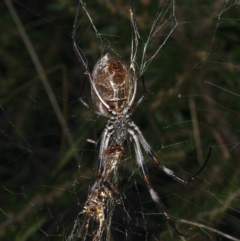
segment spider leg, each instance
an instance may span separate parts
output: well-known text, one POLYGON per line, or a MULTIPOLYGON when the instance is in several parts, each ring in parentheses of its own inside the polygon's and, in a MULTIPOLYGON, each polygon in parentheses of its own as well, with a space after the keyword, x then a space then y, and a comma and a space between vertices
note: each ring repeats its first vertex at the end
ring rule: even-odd
POLYGON ((133 29, 133 35, 132 44, 131 49, 132 47, 131 54, 131 64, 130 68, 135 68, 136 57, 137 53, 138 45, 138 40, 140 37, 137 26, 136 21, 135 8, 133 0, 130 0, 130 17, 133 29), (131 65, 134 64, 134 66, 131 65))
MULTIPOLYGON (((87 103, 88 102, 85 102, 80 96, 79 100, 84 107, 88 109, 88 111, 89 111, 94 114, 96 114, 100 116, 102 116, 108 118, 109 118, 108 116, 103 113, 100 112, 91 108, 87 103)), ((85 80, 86 79, 85 77, 81 86, 80 95, 81 96, 82 96, 83 88, 84 90, 85 80)))
POLYGON ((86 8, 86 3, 81 0, 79 0, 79 4, 81 4, 82 8, 86 14, 92 26, 92 27, 94 30, 97 37, 98 38, 100 39, 102 45, 103 45, 103 41, 102 40, 101 35, 97 30, 90 15, 89 14, 86 8))
POLYGON ((132 84, 134 87, 133 91, 132 96, 129 103, 129 108, 131 107, 135 98, 136 94, 137 87, 137 83, 136 66, 136 62, 138 46, 138 41, 140 37, 137 26, 136 19, 135 9, 134 2, 133 0, 130 0, 130 16, 131 24, 133 29, 133 33, 131 47, 130 67, 131 78, 132 84))
POLYGON ((152 187, 149 179, 146 166, 144 165, 144 161, 140 145, 138 138, 132 129, 127 130, 130 134, 133 140, 136 157, 137 164, 143 179, 145 183, 154 202, 158 208, 162 213, 164 217, 173 229, 181 236, 183 236, 176 227, 170 217, 168 213, 166 208, 158 195, 152 187))
POLYGON ((111 110, 108 104, 103 100, 101 96, 97 90, 92 78, 92 76, 88 68, 88 62, 84 53, 77 43, 77 21, 79 13, 80 5, 81 5, 88 17, 95 31, 97 31, 93 24, 92 20, 89 15, 85 7, 85 4, 81 1, 83 0, 79 0, 79 2, 76 13, 73 29, 72 40, 73 38, 73 48, 78 58, 82 64, 85 70, 85 74, 86 74, 90 82, 92 88, 96 94, 99 100, 106 108, 110 113, 111 111, 111 110))
POLYGON ((132 115, 134 111, 138 108, 145 99, 147 94, 147 89, 146 91, 145 83, 143 75, 142 76, 142 81, 143 93, 142 95, 135 105, 132 109, 131 111, 130 109, 129 116, 130 116, 132 115))
POLYGON ((83 65, 86 71, 87 69, 88 71, 88 62, 85 55, 80 47, 78 46, 77 42, 76 38, 77 40, 77 22, 79 13, 80 5, 80 0, 77 8, 77 9, 74 23, 72 36, 73 42, 73 47, 76 54, 78 58, 83 65))
POLYGON ((100 147, 99 154, 98 169, 96 177, 97 179, 91 189, 91 191, 95 190, 96 188, 101 186, 103 182, 105 182, 107 178, 106 175, 106 160, 104 155, 104 151, 107 149, 109 141, 111 134, 110 134, 108 129, 106 128, 105 128, 102 134, 100 147))
POLYGON ((208 162, 209 158, 211 154, 211 147, 210 149, 207 157, 204 163, 200 169, 191 177, 188 179, 187 180, 181 177, 176 174, 171 170, 165 167, 157 158, 155 154, 148 143, 143 136, 141 132, 137 126, 132 122, 130 124, 132 128, 136 131, 137 135, 138 138, 144 149, 152 159, 158 168, 164 172, 166 174, 175 180, 182 184, 187 185, 192 182, 199 173, 204 169, 208 162))
POLYGON ((82 98, 79 98, 79 100, 83 106, 87 108, 87 110, 94 114, 108 118, 110 118, 108 116, 103 113, 100 112, 91 108, 82 98))
POLYGON ((103 177, 104 176, 105 168, 106 170, 106 165, 104 155, 104 151, 107 149, 110 137, 109 129, 105 128, 102 134, 101 142, 99 152, 99 161, 98 172, 97 176, 99 177, 103 177))

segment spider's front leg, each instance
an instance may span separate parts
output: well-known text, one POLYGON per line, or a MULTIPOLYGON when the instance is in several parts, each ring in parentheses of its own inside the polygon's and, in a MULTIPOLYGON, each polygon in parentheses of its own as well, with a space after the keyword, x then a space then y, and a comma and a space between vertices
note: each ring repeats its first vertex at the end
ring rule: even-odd
POLYGON ((107 179, 105 178, 106 168, 106 156, 104 152, 107 150, 110 138, 110 134, 108 129, 107 126, 106 126, 102 134, 100 145, 99 154, 99 161, 98 172, 97 176, 98 178, 107 179))
POLYGON ((132 129, 129 129, 128 131, 131 136, 133 140, 136 157, 137 164, 143 179, 146 184, 147 187, 151 196, 151 197, 158 208, 162 213, 165 219, 176 232, 177 233, 181 236, 183 236, 176 227, 170 217, 165 207, 160 198, 153 188, 152 187, 147 173, 147 169, 144 163, 144 161, 140 145, 138 138, 132 129))
POLYGON ((166 174, 178 182, 184 185, 188 185, 189 184, 194 180, 196 176, 198 176, 200 172, 204 169, 208 162, 209 158, 211 154, 211 147, 210 149, 207 157, 206 160, 202 166, 193 176, 188 179, 187 180, 177 175, 171 170, 164 166, 157 158, 155 154, 143 136, 141 132, 137 126, 132 122, 131 121, 131 126, 134 130, 136 133, 137 137, 142 145, 144 149, 152 159, 158 168, 164 172, 166 174))
POLYGON ((106 209, 109 205, 108 204, 114 205, 119 202, 118 197, 117 183, 115 179, 117 170, 118 169, 118 165, 121 159, 123 152, 123 148, 118 147, 109 145, 109 140, 111 136, 111 132, 107 129, 106 127, 102 135, 100 149, 99 164, 98 171, 95 182, 91 189, 86 202, 84 206, 84 212, 89 216, 94 218, 98 222, 99 226, 97 233, 102 233, 103 229, 103 225, 106 220, 106 209))

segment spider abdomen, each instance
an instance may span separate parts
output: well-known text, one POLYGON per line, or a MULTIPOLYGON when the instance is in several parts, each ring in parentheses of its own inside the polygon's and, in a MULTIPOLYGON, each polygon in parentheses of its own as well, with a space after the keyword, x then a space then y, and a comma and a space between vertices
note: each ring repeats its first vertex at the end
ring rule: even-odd
MULTIPOLYGON (((124 108, 128 105, 133 93, 133 87, 130 76, 129 70, 126 64, 122 61, 120 57, 112 53, 108 53, 98 60, 93 70, 92 75, 94 84, 99 94, 105 103, 109 106, 111 110, 118 112, 122 112, 124 108)), ((108 117, 109 114, 106 108, 103 104, 99 99, 93 87, 91 91, 93 102, 97 111, 108 117)))

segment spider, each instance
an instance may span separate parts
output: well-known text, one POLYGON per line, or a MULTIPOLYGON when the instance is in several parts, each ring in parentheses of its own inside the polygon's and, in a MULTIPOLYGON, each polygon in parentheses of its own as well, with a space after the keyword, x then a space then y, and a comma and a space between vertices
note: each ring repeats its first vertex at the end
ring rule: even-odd
POLYGON ((149 179, 147 168, 145 164, 142 149, 149 155, 159 169, 178 182, 182 184, 187 185, 192 182, 197 175, 204 169, 209 159, 211 152, 211 147, 206 160, 200 169, 190 178, 186 180, 176 174, 161 163, 137 126, 130 118, 133 113, 140 104, 144 101, 147 92, 145 86, 143 78, 142 77, 143 94, 138 101, 134 104, 136 94, 138 77, 136 67, 137 66, 136 59, 140 36, 137 28, 134 4, 133 0, 130 0, 130 16, 133 33, 131 49, 130 66, 128 67, 117 54, 113 52, 107 53, 98 60, 93 69, 92 73, 89 71, 87 58, 85 57, 84 53, 77 43, 77 21, 79 13, 80 4, 90 20, 95 31, 96 30, 82 0, 79 0, 79 4, 77 10, 73 30, 73 47, 76 54, 85 69, 85 73, 91 85, 91 93, 94 109, 92 109, 84 100, 80 99, 81 103, 89 110, 98 115, 108 118, 108 121, 101 136, 99 155, 99 161, 96 185, 93 187, 95 188, 102 185, 100 183, 107 178, 109 170, 109 165, 104 157, 104 153, 111 148, 123 150, 125 143, 131 140, 133 144, 138 168, 152 199, 164 217, 174 230, 180 235, 182 235, 175 226, 168 213, 165 207, 157 193, 153 188, 149 179))

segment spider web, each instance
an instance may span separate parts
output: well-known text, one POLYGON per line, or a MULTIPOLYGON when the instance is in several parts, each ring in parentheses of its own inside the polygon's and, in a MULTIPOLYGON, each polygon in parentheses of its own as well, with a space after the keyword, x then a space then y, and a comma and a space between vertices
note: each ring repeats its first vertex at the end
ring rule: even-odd
MULTIPOLYGON (((131 147, 127 147, 118 170, 117 179, 120 203, 115 205, 114 211, 107 205, 106 209, 111 223, 109 230, 112 240, 240 240, 239 228, 240 224, 239 133, 239 68, 240 10, 239 1, 167 1, 143 1, 135 3, 138 29, 141 36, 139 44, 138 59, 139 75, 144 74, 145 83, 149 92, 146 100, 134 114, 133 119, 163 164, 185 178, 195 173, 206 158, 211 145, 212 151, 209 163, 192 185, 185 187, 167 177, 155 167, 150 159, 145 155, 151 183, 161 198, 177 227, 185 235, 181 238, 170 228, 152 201, 136 166, 134 151, 131 147), (156 21, 156 30, 150 34, 156 21)), ((89 113, 78 101, 82 87, 82 82, 86 82, 82 94, 87 102, 91 104, 90 87, 85 79, 83 69, 72 49, 72 41, 71 37, 77 1, 56 0, 44 1, 14 1, 14 6, 47 77, 52 93, 47 92, 42 83, 5 2, 0 2, 1 20, 1 58, 0 62, 1 86, 1 120, 0 130, 1 136, 1 200, 1 240, 65 240, 70 239, 76 223, 83 224, 85 216, 80 214, 87 199, 89 191, 95 180, 97 166, 98 146, 85 140, 91 139, 97 143, 107 120, 89 113), (49 96, 54 96, 60 108, 60 112, 52 106, 49 96), (68 128, 59 122, 60 113, 64 118, 68 128), (69 140, 68 131, 72 134, 69 140)), ((98 33, 98 37, 84 11, 80 12, 78 35, 78 41, 87 57, 91 69, 104 51, 115 50, 128 64, 131 52, 131 38, 132 30, 129 17, 129 5, 124 1, 99 1, 87 1, 87 10, 98 33)), ((136 100, 141 96, 142 88, 139 80, 136 100)), ((94 232, 94 225, 88 230, 94 232)))

